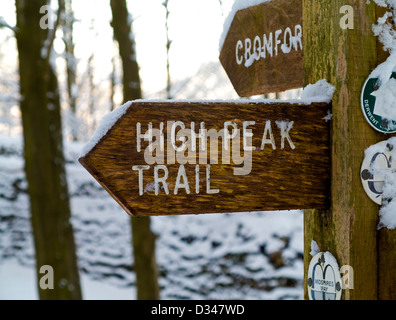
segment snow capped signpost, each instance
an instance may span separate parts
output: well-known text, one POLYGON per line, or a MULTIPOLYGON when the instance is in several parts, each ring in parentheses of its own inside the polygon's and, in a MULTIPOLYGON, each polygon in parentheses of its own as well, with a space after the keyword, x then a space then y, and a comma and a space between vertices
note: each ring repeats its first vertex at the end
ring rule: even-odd
POLYGON ((220 46, 221 46, 220 60, 235 89, 240 96, 245 97, 261 94, 276 92, 303 87, 304 82, 303 55, 302 0, 277 0, 263 3, 237 11, 228 30, 225 28, 220 46))
POLYGON ((139 101, 127 104, 103 120, 80 162, 131 216, 215 213, 314 208, 329 208, 330 153, 329 148, 329 123, 326 119, 330 106, 326 103, 306 103, 296 100, 295 103, 269 102, 185 102, 175 101, 149 102, 139 101))

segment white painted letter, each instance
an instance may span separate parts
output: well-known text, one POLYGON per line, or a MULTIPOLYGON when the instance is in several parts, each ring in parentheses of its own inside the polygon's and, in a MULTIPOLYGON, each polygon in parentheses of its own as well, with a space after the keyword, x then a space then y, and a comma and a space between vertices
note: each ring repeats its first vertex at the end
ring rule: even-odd
POLYGON ((276 31, 275 32, 275 56, 279 55, 278 54, 278 45, 282 42, 279 39, 280 34, 281 36, 282 30, 278 30, 276 31))
POLYGON ((250 38, 246 38, 245 41, 245 56, 244 54, 245 59, 245 63, 249 61, 250 61, 251 56, 251 52, 252 46, 251 40, 250 38))
POLYGON ((285 54, 287 54, 291 52, 293 40, 292 42, 292 32, 290 28, 288 26, 285 30, 284 35, 284 39, 283 43, 281 47, 282 52, 285 54))
POLYGON ((187 194, 190 194, 190 190, 186 173, 184 165, 180 165, 178 172, 178 173, 175 186, 174 193, 176 195, 178 194, 178 190, 181 188, 183 188, 185 189, 187 194), (183 178, 183 183, 181 183, 181 178, 183 178))
POLYGON ((234 139, 236 136, 238 132, 237 125, 235 122, 231 121, 228 121, 224 123, 224 134, 223 149, 225 150, 229 150, 230 146, 230 140, 234 139), (233 127, 232 131, 232 135, 231 136, 228 129, 229 125, 233 127))
POLYGON ((276 150, 276 146, 274 136, 272 131, 271 122, 272 121, 268 120, 267 119, 266 124, 264 131, 261 147, 261 150, 264 150, 266 144, 271 144, 273 150, 276 150), (269 135, 269 140, 267 137, 268 133, 269 135))
MULTIPOLYGON (((248 126, 254 126, 256 122, 254 121, 244 121, 243 124, 243 150, 246 151, 254 151, 255 149, 256 148, 251 145, 249 146, 248 147, 247 138, 251 138, 253 137, 253 133, 251 129, 247 129, 248 126)), ((253 139, 249 139, 251 143, 251 141, 253 139)))
POLYGON ((210 183, 211 185, 210 170, 210 165, 207 165, 206 168, 206 193, 209 194, 216 194, 220 192, 220 190, 218 189, 211 189, 210 183))
POLYGON ((238 65, 241 65, 243 61, 243 56, 239 56, 239 50, 243 48, 243 42, 240 40, 239 39, 236 45, 236 61, 238 65))
POLYGON ((200 169, 199 165, 196 165, 195 170, 195 178, 196 182, 195 187, 196 194, 199 194, 200 188, 200 181, 199 179, 200 169))
POLYGON ((257 61, 260 60, 261 55, 261 51, 262 47, 261 46, 261 40, 259 36, 256 36, 254 40, 253 51, 254 56, 257 61))
POLYGON ((196 134, 195 129, 195 123, 193 122, 191 122, 191 137, 192 151, 196 152, 196 143, 197 137, 200 141, 200 146, 199 151, 205 151, 206 149, 206 144, 207 136, 205 126, 205 122, 201 122, 199 132, 199 134, 196 134))
POLYGON ((293 45, 295 50, 298 51, 299 46, 302 51, 303 49, 302 39, 303 35, 302 30, 302 26, 300 25, 296 25, 295 28, 295 35, 293 38, 293 45))
POLYGON ((136 166, 133 166, 132 169, 134 171, 138 171, 139 177, 139 195, 142 196, 144 192, 143 185, 143 171, 145 170, 149 170, 150 168, 150 166, 146 165, 140 165, 136 166))
POLYGON ((263 36, 263 45, 262 54, 262 58, 266 58, 266 53, 268 52, 271 57, 273 57, 273 33, 271 32, 268 37, 268 41, 265 33, 263 36))
POLYGON ((139 122, 137 122, 136 126, 136 130, 137 148, 137 152, 141 152, 141 140, 144 140, 149 142, 149 149, 152 153, 153 150, 152 141, 153 134, 152 130, 153 127, 151 121, 148 125, 148 131, 144 134, 141 133, 141 123, 139 122))
POLYGON ((166 166, 164 165, 158 165, 154 167, 154 177, 155 191, 155 195, 158 195, 159 193, 159 183, 162 183, 163 187, 164 190, 167 195, 169 195, 169 191, 167 182, 166 181, 168 177, 169 173, 169 172, 166 166), (159 170, 163 170, 164 172, 164 176, 160 178, 159 177, 159 170))
POLYGON ((184 152, 187 146, 185 143, 186 141, 186 137, 181 137, 177 140, 183 143, 182 144, 180 147, 177 147, 176 142, 176 129, 178 126, 182 129, 185 129, 185 126, 183 122, 179 121, 176 121, 172 126, 171 140, 172 144, 173 147, 176 152, 184 152))
POLYGON ((295 121, 276 121, 276 124, 281 131, 281 148, 282 150, 285 149, 285 140, 286 138, 289 143, 290 147, 294 150, 296 148, 290 137, 289 133, 292 128, 293 128, 294 122, 295 121))

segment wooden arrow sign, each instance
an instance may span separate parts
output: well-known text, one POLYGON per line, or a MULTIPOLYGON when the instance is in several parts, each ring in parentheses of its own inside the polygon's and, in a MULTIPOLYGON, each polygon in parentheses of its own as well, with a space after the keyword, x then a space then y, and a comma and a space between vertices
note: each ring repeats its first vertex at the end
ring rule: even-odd
POLYGON ((274 0, 241 10, 236 13, 221 49, 220 60, 234 87, 239 96, 245 97, 303 87, 304 73, 303 69, 302 14, 302 0, 274 0))
POLYGON ((136 102, 126 106, 125 112, 90 151, 78 160, 131 216, 215 213, 315 208, 324 209, 329 207, 329 174, 330 170, 329 139, 329 123, 324 120, 331 106, 322 102, 306 105, 285 103, 172 102, 136 102))

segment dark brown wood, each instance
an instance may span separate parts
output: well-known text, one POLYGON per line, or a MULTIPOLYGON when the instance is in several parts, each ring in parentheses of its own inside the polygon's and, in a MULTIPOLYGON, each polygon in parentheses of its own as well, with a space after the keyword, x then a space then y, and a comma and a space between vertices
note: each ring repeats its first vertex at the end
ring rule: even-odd
MULTIPOLYGON (((315 208, 329 208, 329 171, 330 167, 329 154, 329 123, 323 119, 330 109, 330 105, 323 103, 307 105, 280 103, 230 103, 136 102, 131 105, 124 116, 115 124, 107 134, 80 162, 130 215, 137 216, 179 214, 191 214, 315 208), (139 195, 138 171, 133 171, 132 167, 138 165, 147 165, 144 156, 144 151, 149 143, 142 140, 142 151, 137 153, 137 122, 141 123, 141 133, 144 134, 151 122, 154 128, 160 128, 160 122, 164 123, 165 156, 168 148, 174 149, 167 141, 167 121, 182 121, 188 129, 191 122, 195 122, 197 134, 201 122, 205 122, 206 129, 222 130, 226 121, 234 121, 241 130, 244 121, 255 121, 255 125, 249 126, 253 134, 252 145, 260 149, 252 152, 252 169, 249 175, 235 176, 233 169, 243 165, 222 164, 221 154, 219 158, 219 164, 210 164, 210 189, 220 189, 219 194, 207 194, 206 177, 206 164, 200 164, 200 194, 196 194, 195 164, 184 164, 190 188, 190 195, 182 188, 174 195, 175 184, 180 164, 165 164, 169 172, 169 196, 163 190, 156 196, 153 189, 155 163, 148 170, 143 172, 145 194, 139 195), (288 133, 296 149, 285 139, 283 150, 281 146, 281 131, 275 123, 280 120, 294 122, 293 128, 288 133), (266 144, 264 150, 260 150, 267 121, 271 121, 276 150, 270 144, 266 144)), ((219 151, 223 140, 219 138, 219 151)))
MULTIPOLYGON (((396 266, 396 230, 391 230, 387 228, 382 228, 378 233, 378 280, 378 300, 396 300, 396 272, 395 274, 396 266)), ((384 62, 389 56, 389 52, 383 50, 383 46, 377 38, 377 63, 379 64, 384 62)), ((376 6, 376 18, 383 17, 387 9, 382 7, 376 6)))
POLYGON ((239 95, 245 97, 303 87, 304 82, 302 28, 302 0, 278 0, 263 3, 237 12, 226 37, 220 53, 220 60, 236 91, 239 95), (250 54, 245 54, 245 49, 250 47, 250 53, 256 52, 265 53, 265 58, 257 56, 257 60, 252 57, 253 64, 245 66, 250 54), (264 45, 264 34, 268 42, 272 36, 272 57, 264 45), (290 41, 290 34, 295 40, 294 46, 290 41), (282 47, 283 43, 285 46, 283 51, 282 47), (280 40, 278 44, 276 39, 280 40))

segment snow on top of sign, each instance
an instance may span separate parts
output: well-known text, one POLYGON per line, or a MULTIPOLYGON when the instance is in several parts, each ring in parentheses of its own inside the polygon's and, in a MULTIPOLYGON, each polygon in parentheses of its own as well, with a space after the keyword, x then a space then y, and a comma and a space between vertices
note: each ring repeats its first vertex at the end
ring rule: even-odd
POLYGON ((320 252, 320 249, 316 241, 314 240, 312 240, 311 243, 311 248, 310 255, 313 257, 320 252))
POLYGON ((148 100, 140 99, 128 102, 103 117, 94 133, 88 142, 82 150, 80 157, 86 156, 100 141, 114 125, 126 112, 131 105, 138 103, 183 103, 187 104, 194 103, 204 104, 217 103, 228 103, 241 104, 245 103, 252 104, 265 104, 286 103, 304 105, 308 105, 317 102, 329 103, 331 100, 334 92, 333 87, 324 80, 320 80, 317 84, 308 86, 305 91, 304 96, 300 99, 279 100, 277 99, 253 99, 245 98, 226 100, 219 99, 215 100, 179 99, 181 100, 155 99, 148 100))
MULTIPOLYGON (((326 264, 330 264, 336 267, 337 270, 339 270, 339 266, 337 261, 335 257, 328 251, 324 252, 324 259, 326 264)), ((310 255, 313 257, 318 254, 321 253, 320 249, 316 241, 312 239, 311 244, 311 248, 310 255)))
POLYGON ((396 87, 396 82, 391 77, 392 73, 396 71, 396 0, 373 0, 378 5, 388 9, 384 16, 379 18, 376 25, 375 23, 372 28, 375 36, 377 36, 379 40, 383 45, 384 51, 388 51, 390 54, 387 60, 375 68, 370 75, 370 78, 378 78, 380 82, 381 90, 378 94, 381 94, 382 98, 377 100, 377 106, 382 109, 386 110, 388 115, 388 120, 392 120, 396 119, 396 109, 394 106, 396 87), (393 101, 393 108, 391 102, 393 101))
POLYGON ((245 9, 262 3, 272 1, 270 0, 235 0, 235 1, 226 19, 225 20, 223 27, 223 31, 220 37, 219 46, 219 52, 220 52, 222 48, 230 27, 237 11, 245 9))
POLYGON ((83 157, 92 150, 107 133, 114 125, 126 112, 130 106, 131 106, 132 102, 128 102, 103 117, 94 133, 88 142, 82 150, 80 157, 83 157))
POLYGON ((321 80, 320 80, 314 84, 310 84, 306 86, 303 90, 301 94, 301 100, 306 101, 323 101, 329 103, 331 102, 333 95, 335 91, 335 87, 328 83, 327 80, 323 79, 321 80))

